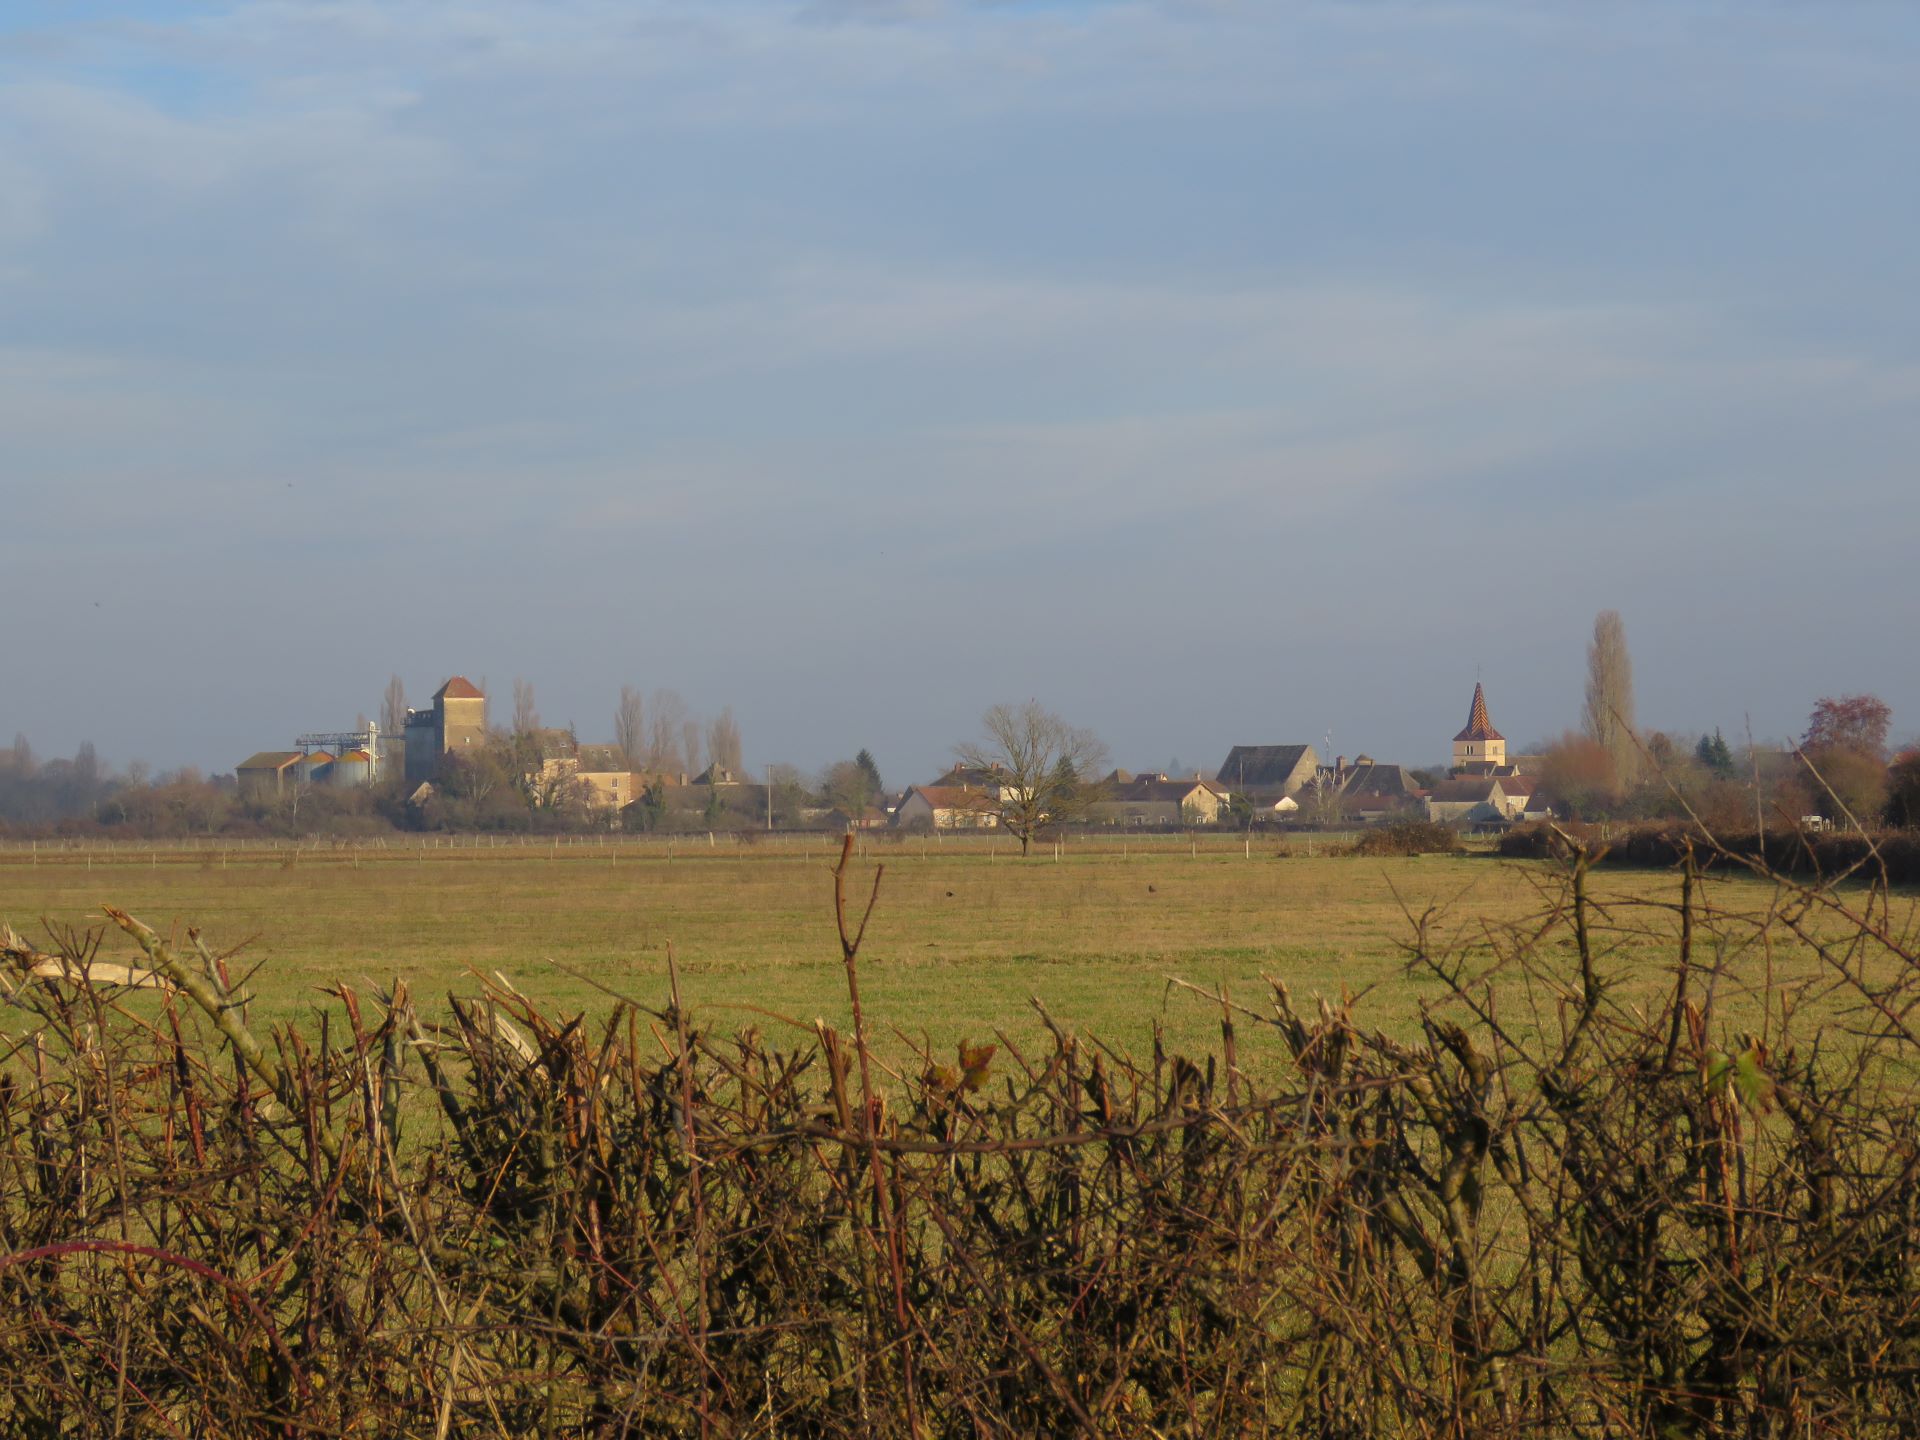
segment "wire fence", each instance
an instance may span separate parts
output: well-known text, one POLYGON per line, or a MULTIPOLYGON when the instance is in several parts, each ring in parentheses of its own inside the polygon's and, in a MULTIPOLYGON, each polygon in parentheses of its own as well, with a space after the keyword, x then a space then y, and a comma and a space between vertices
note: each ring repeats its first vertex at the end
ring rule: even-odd
MULTIPOLYGON (((156 839, 81 837, 0 840, 0 864, 49 865, 220 865, 438 859, 537 859, 610 863, 712 858, 795 857, 833 861, 842 846, 843 832, 717 830, 669 834, 591 834, 437 833, 360 837, 262 838, 193 837, 156 839)), ((1164 857, 1269 859, 1286 856, 1314 857, 1341 853, 1352 845, 1358 832, 1330 831, 1279 834, 1274 832, 1074 831, 1034 843, 1030 860, 1060 862, 1164 857)), ((1019 843, 1006 837, 979 833, 882 830, 855 834, 856 852, 862 859, 979 858, 993 861, 1020 858, 1019 843)))

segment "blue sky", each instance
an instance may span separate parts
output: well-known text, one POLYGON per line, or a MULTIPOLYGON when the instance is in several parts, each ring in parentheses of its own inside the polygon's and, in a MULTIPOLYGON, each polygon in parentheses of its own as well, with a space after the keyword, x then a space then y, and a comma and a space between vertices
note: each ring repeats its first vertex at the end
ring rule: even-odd
POLYGON ((545 717, 604 737, 620 685, 675 688, 701 711, 733 705, 750 760, 816 765, 870 745, 892 780, 928 775, 990 702, 1034 696, 1101 732, 1124 765, 1214 764, 1230 743, 1308 739, 1420 764, 1441 757, 1480 673, 1502 730, 1522 743, 1574 724, 1593 613, 1623 611, 1646 725, 1790 734, 1819 694, 1872 689, 1920 733, 1920 680, 1903 652, 1920 616, 1911 556, 1920 533, 1920 186, 1920 11, 1894 4, 1295 3, 1285 0, 974 4, 959 0, 281 0, 222 4, 14 1, 0 10, 0 557, 8 576, 3 728, 59 752, 90 736, 109 759, 227 768, 250 751, 372 711, 391 671, 421 700, 449 673, 534 681, 545 717))

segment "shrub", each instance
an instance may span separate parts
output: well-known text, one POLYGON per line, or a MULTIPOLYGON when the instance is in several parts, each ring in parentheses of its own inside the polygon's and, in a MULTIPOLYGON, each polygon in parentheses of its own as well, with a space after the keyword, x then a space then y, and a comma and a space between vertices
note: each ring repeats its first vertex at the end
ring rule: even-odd
POLYGON ((1740 865, 1759 866, 1764 872, 1818 879, 1860 875, 1901 885, 1920 884, 1920 835, 1908 830, 1815 832, 1786 828, 1768 830, 1763 841, 1757 832, 1712 833, 1685 822, 1605 827, 1560 822, 1519 825, 1501 837, 1496 850, 1508 858, 1545 859, 1566 853, 1564 836, 1593 850, 1597 863, 1666 869, 1684 864, 1690 852, 1703 869, 1740 865))
POLYGON ((151 968, 105 963, 95 937, 59 932, 46 952, 0 929, 15 1043, 0 1072, 0 1428, 10 1434, 776 1436, 1250 1435, 1399 1440, 1804 1435, 1883 1440, 1920 1433, 1920 1124, 1904 1082, 1919 1060, 1920 960, 1872 908, 1782 882, 1747 914, 1708 908, 1690 871, 1676 885, 1671 977, 1661 996, 1612 969, 1609 909, 1590 896, 1590 856, 1577 854, 1536 914, 1485 952, 1433 950, 1420 930, 1408 963, 1453 1005, 1424 1011, 1417 1042, 1393 1040, 1328 1002, 1306 1014, 1279 984, 1258 1010, 1206 993, 1224 1017, 1218 1055, 1133 1061, 1054 1026, 1048 1054, 977 1045, 883 1076, 867 1048, 847 840, 835 884, 853 1028, 816 1023, 805 1046, 710 1032, 679 1004, 552 1017, 501 980, 430 1017, 403 991, 367 997, 341 986, 322 1025, 257 1038, 221 957, 110 911, 151 968), (1817 906, 1841 954, 1824 1006, 1723 963, 1817 906), (1562 1001, 1516 1027, 1485 1011, 1494 968, 1562 1001), (1270 1084, 1241 1068, 1250 1043, 1285 1057, 1270 1084), (1770 1017, 1764 1041, 1738 1031, 1735 1002, 1770 1017), (131 981, 163 991, 122 1004, 107 987, 131 981), (404 1102, 409 1085, 440 1115, 433 1127, 404 1102))
POLYGON ((1349 853, 1358 856, 1389 857, 1408 857, 1426 854, 1452 854, 1462 849, 1459 834, 1453 827, 1425 819, 1401 819, 1365 830, 1353 844, 1349 853))

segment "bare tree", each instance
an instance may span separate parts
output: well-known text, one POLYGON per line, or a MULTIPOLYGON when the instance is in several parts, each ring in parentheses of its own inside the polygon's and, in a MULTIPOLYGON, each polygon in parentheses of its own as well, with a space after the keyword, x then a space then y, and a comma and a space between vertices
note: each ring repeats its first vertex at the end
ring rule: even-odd
POLYGON ((641 694, 630 686, 622 686, 614 719, 614 740, 625 756, 630 766, 642 767, 646 759, 645 710, 641 694))
POLYGON ((841 811, 857 823, 878 797, 879 789, 868 770, 856 760, 844 760, 831 765, 821 774, 818 784, 819 793, 826 804, 841 811))
POLYGON ((400 737, 404 732, 407 709, 404 683, 397 674, 392 674, 383 694, 380 715, 381 734, 391 737, 400 737))
POLYGON ((1315 824, 1331 827, 1339 824, 1348 817, 1349 806, 1344 784, 1332 775, 1318 776, 1303 788, 1298 798, 1301 814, 1315 824))
POLYGON ((536 707, 534 687, 530 682, 517 678, 513 682, 514 707, 512 721, 512 732, 516 735, 528 735, 541 728, 540 717, 536 707))
POLYGON ((1621 617, 1616 610, 1604 610, 1597 615, 1588 655, 1588 670, 1582 726, 1587 736, 1603 747, 1612 759, 1616 778, 1622 784, 1631 784, 1639 772, 1640 753, 1634 737, 1634 708, 1632 671, 1621 617))
POLYGON ((702 771, 703 728, 698 720, 688 718, 681 723, 681 742, 688 771, 693 774, 702 771))
POLYGON ((656 772, 672 772, 684 769, 691 773, 697 766, 684 763, 680 748, 682 729, 690 716, 685 701, 671 689, 657 689, 651 697, 647 722, 646 769, 656 772))
POLYGON ((802 824, 814 799, 799 769, 789 764, 773 764, 768 767, 767 775, 769 812, 774 826, 789 828, 802 824))
POLYGON ((982 791, 982 808, 993 814, 1000 825, 1021 842, 1023 856, 1028 852, 1033 836, 1044 827, 1083 818, 1101 790, 1094 777, 1107 768, 1108 749, 1091 731, 1073 726, 1032 699, 1018 705, 996 704, 982 716, 983 739, 955 746, 959 766, 990 772, 994 780, 982 791))
POLYGON ((729 706, 724 708, 708 727, 707 738, 708 757, 711 763, 738 773, 742 767, 742 748, 740 731, 729 706))

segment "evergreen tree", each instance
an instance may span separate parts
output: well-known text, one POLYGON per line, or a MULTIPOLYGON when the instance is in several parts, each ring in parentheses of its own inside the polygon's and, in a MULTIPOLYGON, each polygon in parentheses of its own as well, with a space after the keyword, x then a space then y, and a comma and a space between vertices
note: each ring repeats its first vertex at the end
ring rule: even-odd
POLYGON ((1730 778, 1734 772, 1734 758, 1718 727, 1711 737, 1703 736, 1696 747, 1696 759, 1719 779, 1730 778))
POLYGON ((854 763, 868 778, 871 797, 876 800, 885 793, 883 783, 875 761, 868 749, 862 748, 855 757, 854 763))

